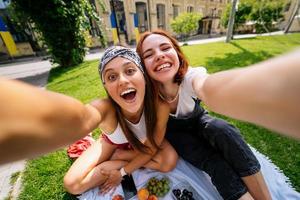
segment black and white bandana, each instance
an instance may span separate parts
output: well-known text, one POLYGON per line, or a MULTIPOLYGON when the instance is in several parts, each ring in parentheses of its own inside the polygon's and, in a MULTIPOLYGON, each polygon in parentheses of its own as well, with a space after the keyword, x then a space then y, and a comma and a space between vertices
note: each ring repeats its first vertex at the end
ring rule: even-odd
POLYGON ((141 60, 138 54, 133 50, 132 49, 120 46, 113 46, 106 49, 100 61, 99 67, 98 68, 101 79, 104 84, 104 81, 102 75, 106 65, 113 59, 117 57, 121 57, 129 60, 136 64, 137 66, 142 72, 144 75, 144 70, 141 63, 141 60))

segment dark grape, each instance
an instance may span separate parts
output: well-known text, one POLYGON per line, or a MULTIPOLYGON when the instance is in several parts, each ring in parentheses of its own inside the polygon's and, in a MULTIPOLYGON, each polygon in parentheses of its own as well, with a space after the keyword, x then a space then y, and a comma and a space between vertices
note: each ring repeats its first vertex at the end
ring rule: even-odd
POLYGON ((188 195, 188 192, 190 192, 186 189, 184 189, 183 192, 184 195, 188 195))

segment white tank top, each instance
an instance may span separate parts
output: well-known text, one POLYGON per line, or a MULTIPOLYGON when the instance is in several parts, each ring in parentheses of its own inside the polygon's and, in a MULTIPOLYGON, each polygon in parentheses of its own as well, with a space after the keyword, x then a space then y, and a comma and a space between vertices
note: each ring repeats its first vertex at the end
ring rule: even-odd
POLYGON ((186 117, 190 115, 190 113, 192 113, 195 106, 195 100, 193 99, 198 98, 195 91, 194 90, 192 85, 192 81, 196 75, 201 74, 206 74, 207 72, 206 68, 202 67, 189 67, 187 72, 181 84, 180 83, 179 93, 179 97, 177 106, 175 114, 170 114, 171 116, 178 117, 186 117))
MULTIPOLYGON (((146 133, 146 128, 144 112, 143 113, 139 122, 135 124, 134 124, 129 121, 125 119, 129 129, 135 134, 140 141, 140 142, 144 143, 147 138, 146 133)), ((124 132, 123 132, 119 123, 118 123, 117 127, 111 134, 103 133, 104 134, 107 136, 110 141, 116 144, 119 144, 128 143, 128 141, 125 136, 124 132)))

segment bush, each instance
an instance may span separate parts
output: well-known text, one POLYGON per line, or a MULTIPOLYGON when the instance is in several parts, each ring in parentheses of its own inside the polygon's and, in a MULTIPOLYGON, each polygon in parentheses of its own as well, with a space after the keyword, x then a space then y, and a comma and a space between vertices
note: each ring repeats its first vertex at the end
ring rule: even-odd
POLYGON ((203 17, 200 14, 196 13, 182 13, 171 22, 171 27, 174 32, 183 36, 184 38, 184 39, 192 33, 198 30, 198 24, 199 20, 203 17))

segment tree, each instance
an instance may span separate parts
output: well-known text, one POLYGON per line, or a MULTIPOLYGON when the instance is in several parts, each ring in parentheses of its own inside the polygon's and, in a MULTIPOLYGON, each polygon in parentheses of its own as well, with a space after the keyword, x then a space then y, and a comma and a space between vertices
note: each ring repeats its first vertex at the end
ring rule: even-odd
POLYGON ((29 21, 28 17, 22 15, 22 13, 15 12, 13 5, 14 4, 10 4, 7 9, 9 14, 9 17, 13 25, 13 26, 17 32, 22 33, 22 35, 26 36, 26 38, 30 44, 34 52, 35 51, 40 51, 43 49, 39 46, 38 41, 38 40, 33 33, 34 29, 29 22, 29 21))
POLYGON ((174 32, 183 36, 184 36, 184 39, 189 35, 197 30, 199 25, 198 24, 199 20, 203 17, 200 14, 196 13, 182 13, 171 22, 171 27, 174 32))
MULTIPOLYGON (((248 21, 252 21, 255 23, 255 27, 257 32, 268 32, 273 30, 273 23, 278 22, 283 18, 283 14, 284 0, 240 0, 237 9, 234 20, 235 21, 234 30, 239 26, 243 24, 248 21)), ((221 22, 224 27, 227 27, 232 4, 228 4, 226 10, 221 18, 221 22)))
MULTIPOLYGON (((238 5, 238 8, 235 13, 234 22, 234 30, 240 25, 245 23, 250 18, 249 16, 251 12, 252 8, 252 4, 245 1, 241 1, 238 5)), ((227 5, 226 10, 223 14, 221 18, 221 24, 225 27, 229 26, 228 25, 230 15, 232 7, 232 3, 228 4, 227 5)))
POLYGON ((40 34, 43 41, 46 45, 47 49, 51 56, 51 61, 64 67, 73 66, 82 62, 86 53, 85 44, 84 31, 90 28, 88 17, 98 20, 98 19, 91 5, 88 0, 49 0, 45 1, 35 0, 12 0, 12 4, 13 10, 23 17, 28 19, 30 23, 34 24, 35 30, 37 30, 40 34))
POLYGON ((274 22, 278 22, 283 19, 284 14, 283 16, 284 1, 282 0, 258 0, 253 6, 252 11, 250 15, 250 19, 256 22, 255 24, 256 32, 260 33, 265 32, 269 32, 273 30, 273 24, 274 22))

